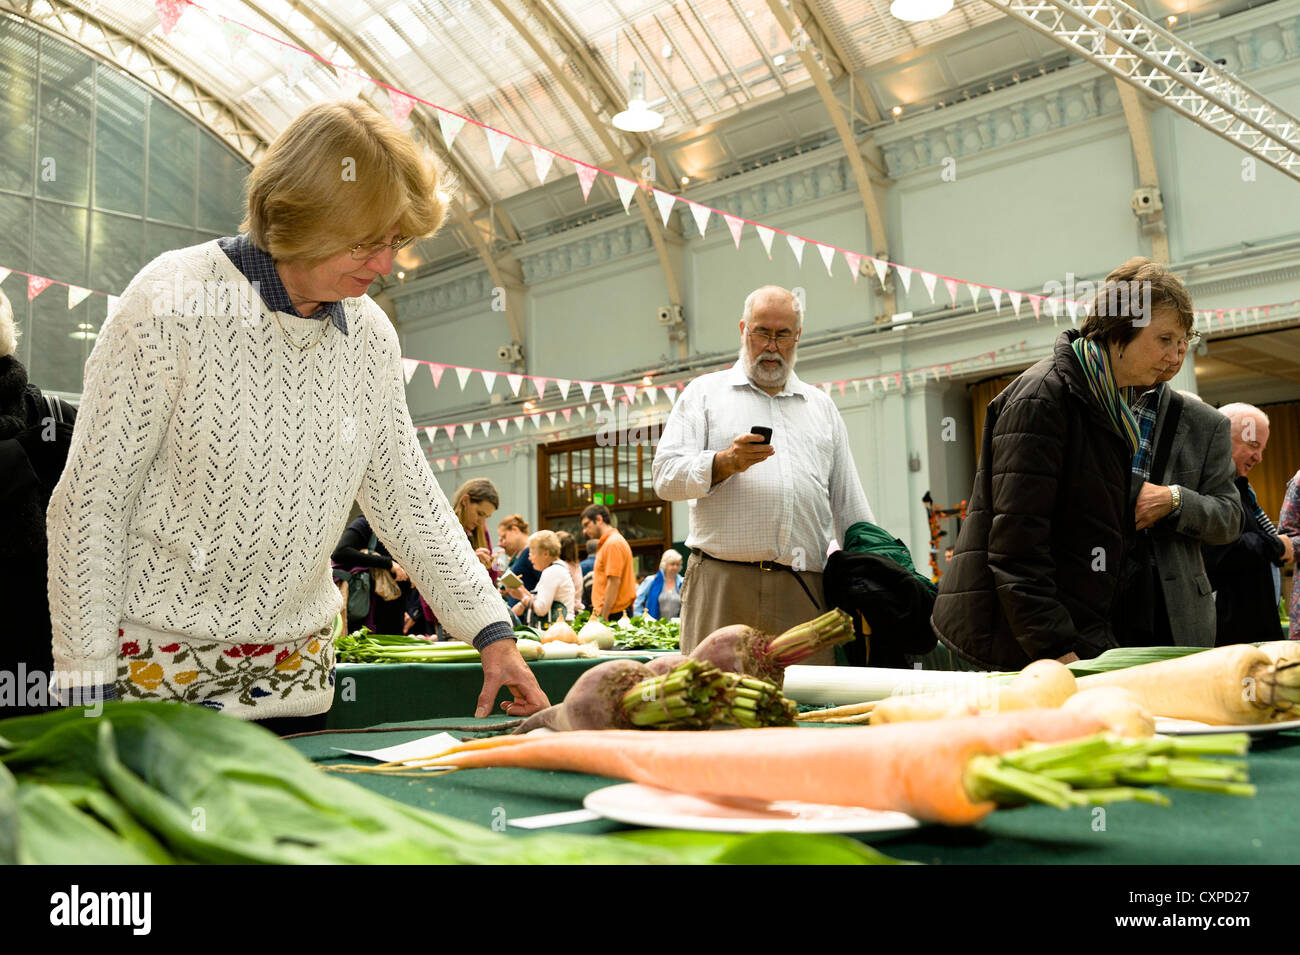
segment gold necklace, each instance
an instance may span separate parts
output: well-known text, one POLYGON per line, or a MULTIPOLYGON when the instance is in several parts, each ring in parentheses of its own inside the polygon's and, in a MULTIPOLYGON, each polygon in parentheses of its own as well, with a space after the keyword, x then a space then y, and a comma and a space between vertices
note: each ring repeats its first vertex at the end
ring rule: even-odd
POLYGON ((277 324, 285 338, 291 345, 301 351, 305 351, 315 347, 322 341, 331 320, 328 315, 322 322, 322 327, 321 332, 316 341, 309 345, 305 346, 298 345, 288 334, 279 318, 279 311, 274 313, 277 324))

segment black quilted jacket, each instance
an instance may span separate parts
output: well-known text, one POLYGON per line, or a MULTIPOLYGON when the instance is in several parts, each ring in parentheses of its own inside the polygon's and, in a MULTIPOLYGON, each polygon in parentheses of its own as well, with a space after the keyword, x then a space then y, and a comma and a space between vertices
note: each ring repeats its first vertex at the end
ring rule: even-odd
POLYGON ((975 484, 950 568, 942 578, 931 621, 939 639, 964 661, 983 669, 1017 670, 1036 658, 1059 658, 1072 651, 1087 659, 1114 645, 1109 614, 1127 543, 1134 532, 1134 515, 1127 505, 1132 456, 1092 395, 1070 344, 1079 333, 1071 329, 1057 338, 1052 355, 1029 368, 988 405, 975 484))

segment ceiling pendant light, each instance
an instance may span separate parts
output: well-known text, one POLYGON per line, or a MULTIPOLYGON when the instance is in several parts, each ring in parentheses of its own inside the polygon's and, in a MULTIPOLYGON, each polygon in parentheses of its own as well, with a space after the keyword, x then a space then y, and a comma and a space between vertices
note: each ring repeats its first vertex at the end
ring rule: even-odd
POLYGON ((895 18, 909 22, 917 22, 935 19, 949 12, 953 7, 953 0, 892 0, 890 7, 890 12, 895 18))
POLYGON ((613 125, 620 130, 631 132, 648 132, 661 126, 664 120, 662 115, 649 108, 645 100, 645 73, 635 65, 629 77, 629 103, 627 109, 616 114, 612 120, 613 125))

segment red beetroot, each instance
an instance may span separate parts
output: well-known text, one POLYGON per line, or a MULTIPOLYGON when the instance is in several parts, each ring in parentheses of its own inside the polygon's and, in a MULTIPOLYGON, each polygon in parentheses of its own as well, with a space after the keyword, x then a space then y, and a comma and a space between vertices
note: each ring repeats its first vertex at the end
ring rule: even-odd
POLYGON ((673 653, 654 657, 645 665, 653 674, 659 676, 665 675, 678 666, 686 662, 688 658, 679 653, 673 653))
POLYGON ((813 620, 797 626, 776 637, 746 625, 732 625, 716 630, 701 642, 690 655, 692 659, 710 663, 726 672, 752 676, 782 688, 785 668, 800 662, 822 648, 848 642, 854 638, 852 619, 840 610, 835 609, 813 620))

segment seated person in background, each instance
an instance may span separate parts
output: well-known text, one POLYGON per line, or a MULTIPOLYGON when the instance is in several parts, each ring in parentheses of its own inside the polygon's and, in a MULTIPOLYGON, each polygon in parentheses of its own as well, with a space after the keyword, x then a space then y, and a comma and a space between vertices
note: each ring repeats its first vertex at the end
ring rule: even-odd
POLYGON ((1231 403, 1218 410, 1232 422, 1232 458, 1237 474, 1235 481, 1243 511, 1241 536, 1232 544, 1204 548, 1204 555, 1210 581, 1214 588, 1217 623, 1215 646, 1284 639, 1278 609, 1279 596, 1274 581, 1274 569, 1293 559, 1293 545, 1290 537, 1280 535, 1259 506, 1247 475, 1261 460, 1270 435, 1268 417, 1256 407, 1242 403, 1231 403))
POLYGON ((578 560, 578 549, 576 539, 566 531, 560 531, 555 533, 559 541, 561 550, 560 559, 568 567, 574 583, 575 591, 575 613, 580 612, 586 607, 582 597, 583 591, 582 574, 578 560))
MULTIPOLYGON (((505 517, 498 525, 498 542, 509 560, 508 570, 522 580, 524 589, 531 590, 536 587, 540 574, 534 568, 529 559, 528 537, 529 533, 529 523, 518 513, 505 517)), ((512 606, 515 599, 507 597, 507 603, 512 606)))
POLYGON ((683 556, 671 547, 662 554, 659 572, 652 576, 647 575, 639 586, 632 614, 637 617, 644 612, 656 619, 669 619, 680 616, 682 576, 680 572, 683 564, 683 556))
POLYGON ((566 564, 560 559, 561 549, 558 537, 551 531, 542 529, 528 538, 528 551, 532 565, 539 575, 535 590, 531 592, 523 588, 509 588, 508 592, 516 601, 510 610, 526 622, 548 624, 562 617, 571 621, 574 616, 575 594, 572 576, 566 564))

